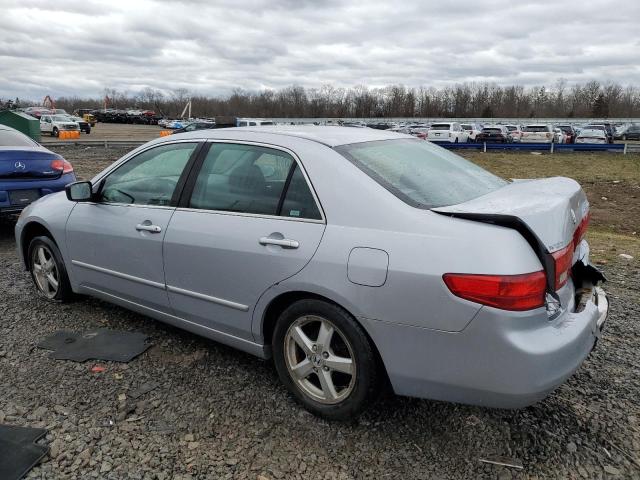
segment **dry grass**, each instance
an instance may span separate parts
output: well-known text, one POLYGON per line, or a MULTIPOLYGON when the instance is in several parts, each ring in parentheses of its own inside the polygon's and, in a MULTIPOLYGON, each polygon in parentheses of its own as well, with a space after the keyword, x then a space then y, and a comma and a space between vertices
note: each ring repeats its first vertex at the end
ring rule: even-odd
POLYGON ((500 176, 507 178, 531 178, 555 176, 564 176, 573 178, 580 182, 607 181, 619 180, 639 184, 640 180, 640 153, 627 154, 604 152, 565 153, 535 155, 530 152, 490 152, 466 151, 461 154, 467 158, 500 176))

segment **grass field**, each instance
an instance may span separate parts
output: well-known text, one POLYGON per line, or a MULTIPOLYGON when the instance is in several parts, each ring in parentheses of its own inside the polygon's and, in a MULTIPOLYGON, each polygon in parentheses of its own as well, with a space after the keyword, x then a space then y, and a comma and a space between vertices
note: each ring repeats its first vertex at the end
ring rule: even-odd
POLYGON ((555 176, 564 176, 573 178, 580 182, 587 194, 591 207, 592 218, 588 236, 591 246, 593 259, 601 263, 623 261, 619 256, 620 252, 634 256, 634 263, 640 258, 640 154, 636 153, 624 155, 605 152, 593 153, 562 153, 537 155, 520 152, 491 152, 487 153, 466 151, 463 156, 504 178, 535 178, 555 176))

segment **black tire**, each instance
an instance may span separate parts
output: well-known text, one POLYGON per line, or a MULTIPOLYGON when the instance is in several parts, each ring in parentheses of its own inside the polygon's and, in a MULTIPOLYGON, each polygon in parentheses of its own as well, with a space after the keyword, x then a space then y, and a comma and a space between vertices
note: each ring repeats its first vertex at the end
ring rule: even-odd
POLYGON ((459 141, 458 137, 456 137, 454 142, 455 144, 459 143, 459 141))
POLYGON ((86 129, 86 134, 90 134, 91 133, 91 129, 89 128, 86 129))
MULTIPOLYGON (((375 350, 361 326, 355 321, 351 315, 339 306, 317 299, 298 300, 288 307, 278 318, 273 335, 272 344, 275 367, 283 384, 305 408, 314 414, 329 420, 347 420, 356 418, 362 411, 364 407, 372 402, 380 391, 380 370, 375 350), (356 372, 351 389, 347 396, 338 403, 327 404, 316 400, 302 389, 289 373, 286 356, 286 337, 293 323, 306 316, 320 317, 327 320, 337 328, 340 334, 350 345, 356 372)), ((313 378, 314 372, 307 378, 313 378)))
POLYGON ((59 131, 57 127, 54 127, 52 131, 52 136, 57 137, 59 136, 59 131))
POLYGON ((28 251, 28 264, 32 279, 37 292, 43 298, 51 302, 60 303, 66 303, 73 299, 73 293, 62 257, 61 253, 53 240, 47 236, 39 236, 33 238, 29 244, 28 251), (36 277, 35 266, 36 258, 39 247, 44 247, 49 253, 54 262, 57 276, 58 284, 57 290, 54 295, 47 295, 40 286, 36 277))

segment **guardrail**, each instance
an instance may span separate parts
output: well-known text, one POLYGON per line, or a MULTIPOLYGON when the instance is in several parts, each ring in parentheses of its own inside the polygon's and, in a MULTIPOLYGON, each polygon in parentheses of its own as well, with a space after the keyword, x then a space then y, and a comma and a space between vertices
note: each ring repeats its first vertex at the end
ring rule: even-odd
POLYGON ((640 152, 640 144, 630 144, 626 143, 614 144, 586 144, 582 143, 578 144, 544 143, 490 143, 486 142, 478 143, 459 143, 441 142, 433 141, 433 143, 448 149, 478 149, 485 152, 491 150, 514 150, 537 151, 545 151, 551 153, 558 151, 603 151, 620 152, 624 154, 634 152, 640 152))

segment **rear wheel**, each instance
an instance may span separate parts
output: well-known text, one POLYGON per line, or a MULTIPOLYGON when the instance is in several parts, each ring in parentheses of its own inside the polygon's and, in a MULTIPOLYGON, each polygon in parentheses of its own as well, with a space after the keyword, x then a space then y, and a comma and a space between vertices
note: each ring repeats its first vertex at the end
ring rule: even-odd
POLYGON ((344 420, 356 417, 367 403, 378 393, 379 373, 375 353, 369 340, 362 328, 348 313, 338 306, 320 300, 310 299, 297 301, 283 312, 277 322, 273 337, 273 349, 275 366, 281 380, 293 395, 312 413, 331 420, 344 420))
POLYGON ((35 238, 30 242, 28 253, 29 267, 33 281, 39 294, 46 299, 53 302, 64 302, 68 301, 72 298, 73 294, 65 267, 60 252, 55 243, 48 237, 44 236, 40 236, 35 238))

